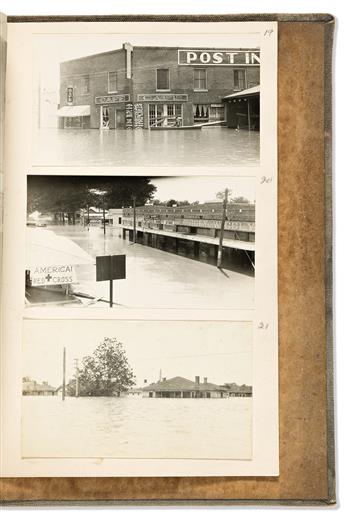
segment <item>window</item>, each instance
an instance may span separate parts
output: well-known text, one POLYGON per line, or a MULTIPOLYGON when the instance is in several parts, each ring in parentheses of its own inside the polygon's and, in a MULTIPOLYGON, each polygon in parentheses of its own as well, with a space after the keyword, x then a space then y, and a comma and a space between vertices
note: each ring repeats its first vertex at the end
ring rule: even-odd
POLYGON ((211 105, 210 110, 210 119, 213 121, 220 120, 225 120, 224 105, 211 105))
POLYGON ((194 122, 208 122, 209 120, 209 105, 203 105, 197 104, 199 105, 193 105, 194 122))
POLYGON ((182 106, 173 104, 160 104, 156 105, 152 104, 149 104, 149 123, 150 127, 155 126, 178 126, 182 124, 182 106))
POLYGON ((234 72, 234 89, 240 91, 245 89, 246 87, 246 79, 245 70, 243 69, 235 69, 234 72))
POLYGON ((117 73, 115 72, 108 72, 108 93, 113 93, 117 91, 117 73))
POLYGON ((157 69, 157 84, 156 89, 159 90, 169 90, 170 88, 170 78, 169 69, 157 69))
POLYGON ((81 81, 81 94, 88 94, 89 92, 89 77, 88 75, 86 76, 82 76, 81 81))
POLYGON ((207 90, 207 84, 206 69, 204 68, 197 68, 195 69, 194 70, 194 90, 207 90))

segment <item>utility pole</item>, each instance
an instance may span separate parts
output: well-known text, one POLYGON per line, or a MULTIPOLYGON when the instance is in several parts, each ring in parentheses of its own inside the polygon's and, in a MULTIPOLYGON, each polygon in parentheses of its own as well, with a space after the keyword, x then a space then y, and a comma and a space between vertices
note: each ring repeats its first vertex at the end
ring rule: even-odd
POLYGON ((133 204, 133 243, 136 243, 136 196, 134 195, 132 196, 133 204))
POLYGON ((75 389, 75 397, 79 397, 79 375, 78 358, 74 359, 75 373, 76 386, 75 389))
POLYGON ((66 400, 65 399, 66 385, 66 349, 64 346, 63 351, 63 370, 62 389, 62 401, 66 400))
POLYGON ((106 234, 106 230, 105 215, 105 194, 102 195, 103 207, 103 231, 104 235, 106 234))
POLYGON ((222 261, 223 245, 224 232, 226 217, 226 212, 228 200, 229 189, 227 188, 226 188, 224 193, 222 218, 220 231, 219 240, 217 259, 217 268, 221 268, 222 261))

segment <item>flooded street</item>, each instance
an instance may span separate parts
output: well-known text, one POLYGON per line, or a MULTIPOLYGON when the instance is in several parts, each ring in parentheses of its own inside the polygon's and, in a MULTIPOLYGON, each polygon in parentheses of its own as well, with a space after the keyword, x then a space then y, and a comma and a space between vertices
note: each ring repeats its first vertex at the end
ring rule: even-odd
POLYGON ((33 165, 40 166, 124 166, 129 167, 172 166, 176 167, 253 166, 259 165, 260 143, 260 132, 243 130, 238 131, 226 128, 212 127, 199 130, 180 131, 118 130, 103 131, 95 129, 43 129, 35 133, 33 139, 33 165))
POLYGON ((251 458, 251 438, 252 398, 202 399, 159 399, 128 395, 120 398, 103 397, 95 398, 68 398, 63 402, 60 396, 26 396, 22 398, 23 411, 22 426, 22 457, 86 457, 149 458, 173 458, 192 458, 247 459, 251 458))
MULTIPOLYGON (((107 227, 105 238, 101 227, 91 226, 88 231, 86 227, 66 225, 48 227, 56 233, 70 238, 94 258, 99 255, 116 254, 126 254, 126 279, 114 281, 114 308, 121 306, 136 308, 162 308, 221 309, 254 307, 254 277, 229 270, 220 271, 215 266, 157 249, 124 240, 121 236, 121 229, 107 227)), ((86 293, 100 299, 109 300, 109 281, 96 282, 96 271, 95 264, 76 266, 77 282, 73 286, 74 291, 86 293)), ((106 302, 99 301, 91 306, 107 307, 106 302)), ((83 304, 90 304, 90 299, 82 299, 83 304)))

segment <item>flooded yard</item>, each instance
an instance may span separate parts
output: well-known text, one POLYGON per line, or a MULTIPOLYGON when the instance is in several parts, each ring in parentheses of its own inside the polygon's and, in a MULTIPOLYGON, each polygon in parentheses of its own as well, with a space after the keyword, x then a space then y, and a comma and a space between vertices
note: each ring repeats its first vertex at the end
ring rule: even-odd
POLYGON ((33 166, 117 166, 138 167, 161 166, 219 167, 236 166, 259 166, 260 150, 260 133, 255 131, 239 130, 216 127, 201 130, 177 131, 122 130, 72 129, 43 129, 35 133, 33 137, 33 166))
POLYGON ((109 397, 89 398, 67 398, 63 402, 60 396, 26 396, 22 398, 22 457, 103 457, 126 458, 187 458, 250 459, 252 455, 252 398, 202 399, 159 399, 128 395, 120 398, 109 397))

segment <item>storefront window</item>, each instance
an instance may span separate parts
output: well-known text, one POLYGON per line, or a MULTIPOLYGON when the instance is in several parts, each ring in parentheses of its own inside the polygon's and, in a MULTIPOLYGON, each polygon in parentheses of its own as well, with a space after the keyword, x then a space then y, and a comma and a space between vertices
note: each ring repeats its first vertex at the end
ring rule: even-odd
POLYGON ((206 69, 204 68, 195 68, 194 71, 194 90, 207 90, 207 78, 206 69))
POLYGON ((220 120, 224 120, 225 116, 224 111, 224 105, 211 105, 210 110, 210 120, 215 121, 220 120))
POLYGON ((170 78, 169 69, 157 69, 157 90, 169 90, 170 88, 170 78))
POLYGON ((210 113, 209 105, 204 105, 198 104, 193 106, 194 122, 208 122, 209 120, 209 111, 210 113))
POLYGON ((108 93, 113 93, 117 91, 117 73, 115 72, 108 72, 108 93))
POLYGON ((177 126, 182 125, 182 106, 179 104, 149 104, 149 122, 150 126, 177 126))
POLYGON ((245 89, 246 87, 246 74, 244 69, 235 69, 234 72, 234 89, 240 91, 245 89))

